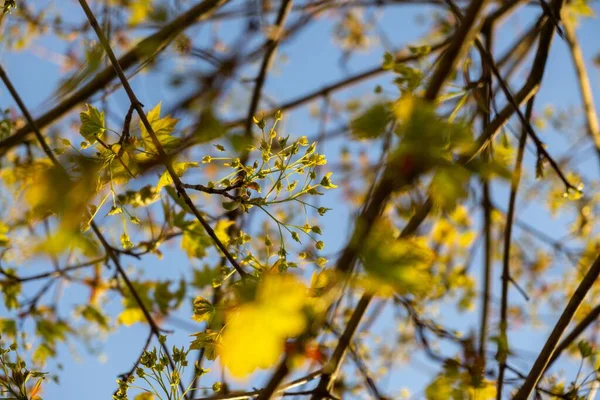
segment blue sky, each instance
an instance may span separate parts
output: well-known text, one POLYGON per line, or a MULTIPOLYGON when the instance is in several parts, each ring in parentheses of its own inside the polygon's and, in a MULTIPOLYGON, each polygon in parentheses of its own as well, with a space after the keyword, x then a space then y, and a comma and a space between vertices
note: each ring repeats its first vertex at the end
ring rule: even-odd
MULTIPOLYGON (((376 44, 367 52, 353 55, 344 70, 340 66, 340 49, 332 40, 331 19, 324 19, 312 24, 300 35, 282 47, 266 85, 265 94, 282 102, 315 88, 376 65, 381 61, 384 48, 376 44)), ((139 353, 148 330, 145 326, 138 325, 130 328, 121 327, 107 337, 93 338, 100 354, 89 354, 79 342, 69 348, 61 345, 59 358, 62 368, 60 385, 49 383, 45 385, 44 399, 108 399, 116 387, 115 381, 117 374, 127 371, 139 353)), ((0 61, 34 115, 38 115, 55 105, 51 100, 60 79, 64 77, 59 66, 40 54, 43 50, 61 53, 65 46, 55 38, 46 36, 34 40, 31 48, 22 52, 9 52, 0 46, 0 61)), ((562 109, 572 106, 579 107, 579 94, 567 45, 558 37, 553 45, 542 88, 536 100, 536 112, 541 113, 546 103, 562 109)), ((415 43, 428 26, 415 23, 416 18, 433 10, 429 7, 393 6, 377 19, 396 48, 415 43)), ((131 81, 138 96, 148 109, 161 100, 166 111, 185 95, 189 88, 171 89, 163 73, 140 73, 131 81)), ((330 193, 321 200, 323 206, 333 209, 321 222, 327 247, 332 253, 346 242, 351 224, 352 211, 344 205, 339 193, 330 193)), ((146 276, 176 277, 189 272, 190 261, 180 252, 178 242, 165 245, 165 262, 149 256, 140 261, 126 260, 131 267, 142 268, 146 276)), ((387 380, 388 388, 410 387, 418 400, 420 388, 431 378, 431 371, 437 370, 427 360, 417 357, 417 362, 398 368, 387 380)), ((600 26, 596 19, 585 21, 578 32, 590 72, 595 98, 600 99, 600 69, 593 67, 592 58, 600 52, 600 26)), ((511 343, 515 346, 532 354, 518 364, 525 370, 546 337, 546 329, 511 331, 511 343)), ((559 237, 565 233, 565 218, 551 219, 543 208, 532 207, 518 216, 554 237, 559 237)), ((318 125, 309 113, 309 107, 304 107, 286 115, 282 130, 294 136, 311 135, 317 132, 318 125)), ((525 28, 537 12, 532 6, 515 18, 505 22, 496 47, 501 50, 511 43, 519 30, 525 28)), ((337 95, 336 99, 375 98, 373 90, 378 83, 393 93, 390 74, 366 81, 337 95)), ((172 320, 165 321, 165 328, 177 330, 169 339, 170 344, 188 344, 190 331, 184 329, 191 325, 190 310, 186 305, 178 316, 185 324, 172 320)), ((442 317, 449 326, 459 329, 472 324, 479 318, 478 310, 466 315, 459 315, 451 310, 443 310, 442 317)), ((66 290, 62 311, 67 314, 71 304, 80 304, 87 291, 71 285, 66 290)), ((549 130, 544 132, 549 151, 560 153, 569 143, 559 133, 549 130)), ((84 16, 75 2, 53 2, 69 20, 82 21, 84 16)), ((121 90, 109 98, 109 106, 114 113, 122 117, 127 109, 129 100, 121 90)), ((184 70, 189 67, 187 62, 169 55, 160 59, 160 71, 184 70)), ((343 140, 326 141, 324 152, 334 164, 341 147, 348 144, 343 140)), ((384 334, 395 329, 392 325, 392 312, 388 308, 374 329, 384 334)), ((223 40, 231 40, 241 28, 238 22, 232 22, 221 25, 223 40)), ((597 162, 592 156, 578 167, 588 176, 598 177, 597 162)), ((205 27, 189 30, 199 43, 208 41, 209 30, 205 27)), ((507 192, 503 185, 496 185, 494 193, 499 204, 506 204, 507 192)), ((14 103, 5 90, 0 88, 0 108, 13 107, 14 103)), ((231 116, 244 115, 246 105, 226 111, 231 116)), ((109 304, 109 309, 119 312, 120 302, 116 296, 109 304)), ((530 153, 525 161, 530 169, 536 160, 530 153)), ((245 76, 253 76, 255 65, 243 71, 245 76)), ((554 313, 544 322, 551 324, 558 315, 554 313)), ((361 146, 352 144, 349 149, 355 153, 361 146)), ((499 279, 493 291, 499 297, 499 279)), ((340 122, 333 119, 328 127, 337 126, 340 122)), ((236 90, 238 96, 246 95, 244 91, 236 90)), ((370 157, 378 156, 376 151, 370 151, 370 157)), ((243 104, 247 99, 241 98, 236 101, 243 104)), ((313 104, 319 108, 323 105, 318 101, 313 104)), ((259 374, 255 379, 258 383, 263 375, 259 374)), ((566 369, 575 364, 564 363, 566 369)), ((64 136, 73 137, 71 131, 64 136)), ((474 268, 480 267, 479 259, 474 268)))

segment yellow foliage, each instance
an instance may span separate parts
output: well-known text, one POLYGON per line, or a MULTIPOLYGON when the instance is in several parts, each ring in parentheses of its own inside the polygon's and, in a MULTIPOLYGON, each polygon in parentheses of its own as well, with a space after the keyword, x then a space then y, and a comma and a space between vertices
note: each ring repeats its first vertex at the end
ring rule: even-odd
POLYGON ((134 400, 154 400, 155 398, 154 394, 148 392, 144 392, 135 396, 134 400))
POLYGON ((388 219, 377 222, 363 248, 362 255, 363 265, 369 276, 365 283, 371 291, 370 279, 374 279, 379 282, 377 293, 380 295, 389 294, 392 287, 398 293, 410 293, 415 294, 427 292, 433 283, 432 278, 427 269, 434 256, 432 250, 428 248, 424 238, 401 238, 388 219))
POLYGON ((235 377, 244 377, 259 368, 268 368, 275 364, 283 353, 286 339, 300 334, 306 326, 306 320, 302 310, 306 304, 307 288, 292 275, 278 275, 274 274, 264 276, 258 286, 256 299, 237 308, 229 317, 223 333, 219 354, 222 362, 235 377))
POLYGON ((393 111, 396 117, 400 123, 404 123, 408 121, 411 117, 414 109, 417 104, 417 102, 413 96, 409 93, 405 93, 402 97, 395 102, 393 106, 393 111))
POLYGON ((146 321, 143 312, 138 308, 126 308, 117 318, 118 323, 122 324, 126 326, 131 326, 136 323, 146 321))
MULTIPOLYGON (((176 143, 179 140, 171 135, 179 120, 168 115, 164 117, 160 118, 161 110, 161 103, 158 103, 154 108, 147 113, 147 118, 158 140, 163 147, 169 147, 176 143)), ((141 120, 139 125, 143 143, 147 150, 156 153, 157 151, 153 141, 143 122, 141 120)))
POLYGON ((132 25, 136 25, 144 21, 148 16, 152 10, 152 0, 137 0, 132 3, 131 8, 131 12, 129 22, 132 25))
POLYGON ((235 222, 231 220, 228 220, 220 219, 217 223, 214 229, 215 233, 220 241, 224 243, 228 243, 230 239, 230 237, 228 233, 229 227, 235 223, 235 222))
POLYGON ((439 219, 434 225, 432 229, 432 237, 433 241, 440 244, 445 243, 453 243, 456 237, 456 231, 454 227, 445 219, 439 219))
POLYGON ((478 387, 478 388, 471 386, 468 389, 469 397, 470 399, 485 400, 492 400, 496 398, 496 386, 487 380, 486 382, 483 382, 482 387, 478 387))

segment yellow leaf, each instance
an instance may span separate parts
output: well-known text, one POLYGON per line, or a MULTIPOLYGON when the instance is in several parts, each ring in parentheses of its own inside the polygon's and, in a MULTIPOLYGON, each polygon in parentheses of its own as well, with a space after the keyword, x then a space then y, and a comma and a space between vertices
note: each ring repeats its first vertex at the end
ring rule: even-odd
POLYGON ((275 364, 283 353, 286 339, 301 334, 306 324, 305 316, 302 311, 306 303, 307 288, 292 275, 278 275, 274 274, 264 276, 258 286, 256 299, 239 307, 236 312, 229 316, 223 335, 219 353, 222 362, 235 377, 244 377, 259 368, 268 368, 275 364))
POLYGON ((496 386, 488 381, 482 382, 482 387, 469 387, 469 394, 470 398, 474 399, 483 400, 491 400, 496 398, 496 386))
POLYGON ((137 25, 145 20, 152 10, 152 0, 137 0, 132 3, 131 8, 131 12, 129 22, 132 25, 137 25))
MULTIPOLYGON (((178 162, 173 164, 173 168, 178 177, 182 177, 186 170, 190 168, 195 168, 199 166, 199 162, 178 162)), ((167 170, 165 170, 159 179, 157 185, 156 190, 159 191, 165 186, 170 185, 173 181, 171 176, 167 170)))
POLYGON ((155 398, 154 394, 153 394, 149 392, 144 392, 135 396, 134 400, 154 400, 155 398))
POLYGON ((433 226, 431 236, 434 242, 441 244, 444 243, 452 244, 455 240, 456 236, 456 230, 448 221, 444 219, 439 219, 433 226))
POLYGON ((387 285, 392 285, 398 292, 418 294, 430 290, 431 277, 427 270, 434 253, 427 247, 425 240, 418 238, 400 238, 389 220, 385 219, 377 222, 364 246, 362 254, 363 265, 370 277, 381 281, 387 285))
POLYGON ((476 237, 477 233, 473 231, 469 231, 464 233, 460 234, 458 241, 459 246, 463 247, 467 248, 466 247, 470 246, 476 237))
POLYGON ((136 323, 146 321, 143 312, 138 308, 127 308, 118 316, 117 321, 121 324, 127 326, 131 326, 136 323))
POLYGON ((228 220, 220 219, 217 223, 214 230, 219 240, 225 244, 229 242, 230 238, 228 231, 229 227, 234 224, 234 221, 228 220))
POLYGON ((469 212, 465 206, 463 205, 458 205, 453 212, 449 216, 451 220, 460 226, 464 227, 468 227, 471 223, 471 218, 470 220, 469 212))
POLYGON ((194 301, 193 305, 194 307, 194 313, 192 317, 196 322, 201 322, 205 320, 210 322, 215 314, 215 309, 214 305, 204 298, 199 295, 194 301))
POLYGON ((408 121, 411 117, 416 104, 415 98, 410 94, 406 93, 399 99, 394 103, 393 107, 393 111, 396 117, 400 123, 404 123, 408 121))
MULTIPOLYGON (((161 103, 158 103, 152 110, 147 113, 147 118, 158 140, 164 148, 179 142, 177 138, 170 136, 179 120, 171 117, 172 116, 166 116, 160 119, 161 107, 161 103)), ((149 150, 156 152, 154 143, 142 121, 140 121, 140 130, 144 145, 149 150)))

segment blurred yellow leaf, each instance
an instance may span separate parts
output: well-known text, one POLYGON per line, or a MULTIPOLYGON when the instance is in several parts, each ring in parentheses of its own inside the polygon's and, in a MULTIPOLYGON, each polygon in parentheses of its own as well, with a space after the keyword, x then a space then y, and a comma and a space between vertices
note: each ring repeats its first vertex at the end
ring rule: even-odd
POLYGON ((229 318, 225 327, 219 352, 222 362, 235 377, 244 377, 259 368, 268 368, 275 364, 283 352, 286 339, 301 333, 306 325, 305 317, 302 311, 306 302, 307 290, 305 286, 294 277, 290 275, 273 275, 264 275, 258 287, 256 299, 252 302, 241 305, 229 318))
POLYGON ((154 394, 153 394, 149 392, 142 392, 144 393, 140 393, 135 396, 134 400, 154 400, 155 398, 154 394))
POLYGON ((131 12, 129 22, 132 25, 136 25, 144 21, 148 16, 152 10, 152 0, 137 0, 131 3, 131 12))
POLYGON ((427 268, 433 256, 432 252, 426 245, 424 240, 417 238, 401 239, 388 219, 378 221, 363 248, 362 257, 365 270, 373 277, 381 281, 382 286, 391 286, 397 291, 403 293, 420 293, 427 289, 432 283, 427 268))
POLYGON ((127 326, 131 326, 136 323, 146 321, 143 312, 138 308, 127 308, 118 316, 117 321, 121 324, 127 326))

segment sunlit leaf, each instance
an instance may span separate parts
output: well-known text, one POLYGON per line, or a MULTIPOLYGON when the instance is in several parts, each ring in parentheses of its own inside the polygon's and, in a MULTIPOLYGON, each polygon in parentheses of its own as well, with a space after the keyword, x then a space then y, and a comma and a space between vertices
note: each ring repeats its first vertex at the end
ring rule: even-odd
POLYGON ((204 228, 198 221, 194 221, 187 226, 184 230, 181 246, 183 250, 185 250, 189 257, 202 258, 207 255, 207 250, 213 243, 211 238, 206 233, 204 228))
MULTIPOLYGON (((177 124, 178 120, 170 116, 160 117, 161 109, 161 103, 158 103, 152 110, 147 113, 147 118, 157 139, 163 148, 170 148, 176 146, 179 142, 178 138, 171 136, 177 124)), ((144 146, 147 150, 157 154, 157 150, 153 141, 143 122, 141 120, 139 124, 144 146)))
MULTIPOLYGON (((178 162, 173 164, 173 168, 175 171, 178 177, 182 177, 186 170, 190 168, 195 168, 199 166, 199 162, 178 162)), ((159 191, 165 186, 170 185, 173 181, 171 176, 167 170, 165 170, 159 179, 157 185, 156 190, 159 191)))
POLYGON ((84 137, 87 142, 92 144, 96 142, 96 136, 101 137, 105 130, 104 112, 101 112, 96 108, 90 104, 86 104, 87 110, 80 113, 80 119, 81 123, 80 130, 80 134, 84 137))

